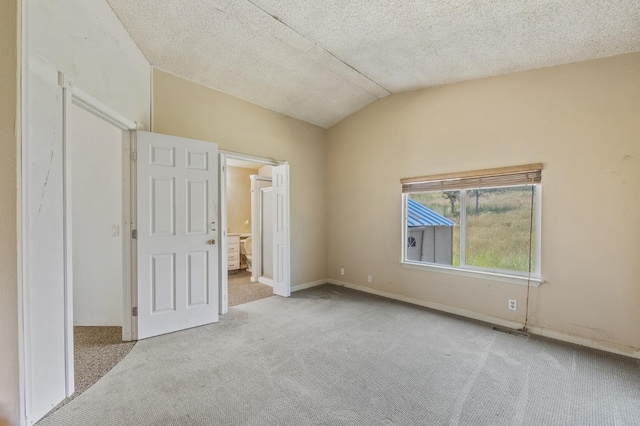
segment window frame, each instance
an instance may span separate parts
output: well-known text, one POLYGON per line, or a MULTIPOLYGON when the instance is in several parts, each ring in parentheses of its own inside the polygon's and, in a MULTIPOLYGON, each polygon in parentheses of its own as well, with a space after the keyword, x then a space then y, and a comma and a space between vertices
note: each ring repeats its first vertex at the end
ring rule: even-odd
MULTIPOLYGON (((466 198, 465 193, 469 188, 461 189, 460 204, 460 266, 446 265, 429 262, 407 260, 408 216, 408 199, 410 194, 419 192, 412 192, 402 193, 402 228, 401 235, 402 239, 401 250, 401 266, 411 269, 431 271, 463 276, 537 287, 544 282, 542 278, 542 187, 541 183, 536 183, 534 195, 534 214, 535 232, 533 236, 535 243, 534 263, 535 269, 531 273, 507 270, 466 265, 465 259, 466 219, 466 198)), ((506 185, 498 187, 513 187, 526 185, 506 185)), ((436 191, 424 191, 428 192, 438 192, 436 191)))

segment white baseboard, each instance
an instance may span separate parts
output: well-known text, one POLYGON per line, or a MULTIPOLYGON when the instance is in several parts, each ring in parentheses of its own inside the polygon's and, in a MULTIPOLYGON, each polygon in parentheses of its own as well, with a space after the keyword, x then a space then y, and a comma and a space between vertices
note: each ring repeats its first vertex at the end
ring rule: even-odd
MULTIPOLYGON (((425 307, 497 325, 514 329, 521 329, 522 323, 507 320, 489 315, 441 304, 421 300, 396 294, 386 292, 342 281, 331 279, 327 279, 328 283, 372 294, 391 299, 425 307)), ((640 349, 623 345, 616 344, 595 339, 564 333, 554 330, 536 326, 530 326, 526 328, 529 333, 554 339, 587 347, 634 358, 640 359, 640 349)))
POLYGON ((294 292, 306 289, 325 284, 329 283, 329 280, 325 279, 321 280, 319 280, 311 282, 301 284, 294 286, 293 285, 290 292, 294 292))

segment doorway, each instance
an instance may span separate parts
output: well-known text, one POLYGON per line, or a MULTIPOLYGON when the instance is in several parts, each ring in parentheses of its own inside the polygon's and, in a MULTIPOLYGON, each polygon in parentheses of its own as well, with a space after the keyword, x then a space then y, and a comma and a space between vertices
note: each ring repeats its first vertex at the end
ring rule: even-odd
POLYGON ((89 356, 91 366, 99 369, 98 379, 127 354, 133 345, 121 342, 141 339, 214 322, 218 320, 218 177, 217 144, 141 131, 131 132, 102 117, 94 108, 86 108, 74 98, 66 98, 64 111, 65 187, 65 207, 66 373, 66 396, 73 395, 81 366, 74 363, 81 351, 77 344, 86 343, 91 348, 104 344, 99 352, 103 355, 113 349, 110 358, 101 362, 94 354, 89 356), (109 237, 100 234, 106 229, 109 237), (92 303, 87 309, 85 299, 92 303))
MULTIPOLYGON (((260 189, 271 189, 271 165, 233 158, 227 158, 225 167, 226 179, 225 187, 226 191, 227 247, 228 306, 235 306, 274 295, 270 275, 265 283, 264 279, 257 280, 264 275, 262 265, 263 233, 270 234, 272 224, 264 220, 263 212, 258 195, 262 193, 260 189), (256 182, 262 183, 260 188, 256 188, 256 182), (265 230, 265 223, 269 226, 265 230)), ((268 219, 272 218, 269 213, 268 219)))
POLYGON ((125 241, 123 234, 123 207, 123 161, 124 139, 129 133, 73 103, 68 110, 68 138, 66 142, 67 169, 68 233, 68 248, 71 260, 70 270, 72 302, 72 325, 74 388, 76 395, 86 390, 118 363, 132 348, 135 342, 123 342, 124 309, 125 241))
POLYGON ((221 187, 220 198, 222 239, 221 262, 220 313, 226 313, 229 307, 268 297, 275 294, 288 297, 290 293, 288 262, 289 257, 288 178, 288 165, 275 160, 236 153, 224 152, 220 155, 221 187), (273 191, 272 179, 275 173, 281 184, 277 191, 273 191), (276 271, 280 272, 279 277, 274 276, 276 271), (281 273, 286 269, 286 274, 281 273))
MULTIPOLYGON (((23 187, 23 200, 31 200, 36 193, 39 198, 50 196, 35 229, 32 212, 36 211, 28 203, 22 212, 23 230, 36 229, 39 240, 25 239, 23 270, 25 272, 23 314, 30 326, 23 329, 24 352, 30 355, 24 359, 25 393, 30 396, 25 410, 30 418, 40 418, 63 400, 75 396, 75 378, 74 345, 79 339, 74 339, 74 265, 74 221, 73 156, 74 116, 86 112, 88 116, 116 128, 108 130, 120 134, 121 176, 110 177, 121 186, 120 221, 109 218, 107 245, 113 236, 121 239, 121 266, 114 267, 121 272, 121 332, 113 336, 116 342, 136 340, 217 321, 219 302, 219 240, 218 153, 216 144, 141 131, 140 126, 82 90, 63 74, 56 71, 58 85, 51 85, 52 79, 40 82, 35 92, 50 96, 51 102, 34 103, 36 126, 26 128, 39 130, 24 140, 23 181, 44 179, 44 187, 51 187, 46 194, 32 185, 23 187), (174 318, 170 326, 148 333, 154 319, 174 318), (148 237, 157 236, 156 243, 164 243, 172 235, 180 235, 181 241, 158 248, 148 237), (46 158, 51 168, 31 167, 34 158, 46 158), (151 268, 141 260, 152 261, 153 271, 152 280, 144 278, 151 268), (198 245, 193 249, 184 243, 193 238, 198 245), (189 310, 185 322, 175 316, 189 310), (41 141, 51 141, 45 152, 41 141), (29 144, 34 140, 40 141, 32 150, 29 144), (168 306, 165 313, 153 315, 168 306)), ((98 231, 96 224, 89 224, 86 231, 75 230, 76 237, 90 232, 88 244, 94 257, 101 257, 103 249, 92 239, 98 231)), ((86 197, 100 195, 103 190, 96 187, 86 197)), ((94 289, 88 291, 92 299, 100 298, 94 289)), ((94 151, 85 155, 99 158, 94 151)), ((76 290, 79 298, 83 290, 76 290)))

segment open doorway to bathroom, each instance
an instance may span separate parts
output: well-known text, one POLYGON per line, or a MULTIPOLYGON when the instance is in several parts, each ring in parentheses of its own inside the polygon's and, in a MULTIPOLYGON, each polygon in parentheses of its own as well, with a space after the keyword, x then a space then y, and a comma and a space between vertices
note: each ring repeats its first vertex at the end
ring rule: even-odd
POLYGON ((272 252, 273 236, 273 222, 271 212, 271 179, 272 165, 236 158, 227 158, 225 166, 226 184, 227 249, 226 254, 228 289, 228 307, 235 306, 268 297, 273 295, 273 256, 272 252))

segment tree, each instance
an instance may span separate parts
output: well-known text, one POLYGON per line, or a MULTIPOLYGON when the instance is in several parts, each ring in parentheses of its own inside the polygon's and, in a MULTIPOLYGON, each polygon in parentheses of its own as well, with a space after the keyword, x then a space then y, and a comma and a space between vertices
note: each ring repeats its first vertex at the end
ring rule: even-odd
POLYGON ((455 204, 458 200, 460 196, 460 191, 443 191, 443 197, 449 200, 451 208, 451 216, 455 216, 455 204))
POLYGON ((473 190, 472 191, 473 195, 475 198, 475 213, 478 214, 479 210, 479 198, 484 194, 486 190, 480 189, 475 189, 473 190))

